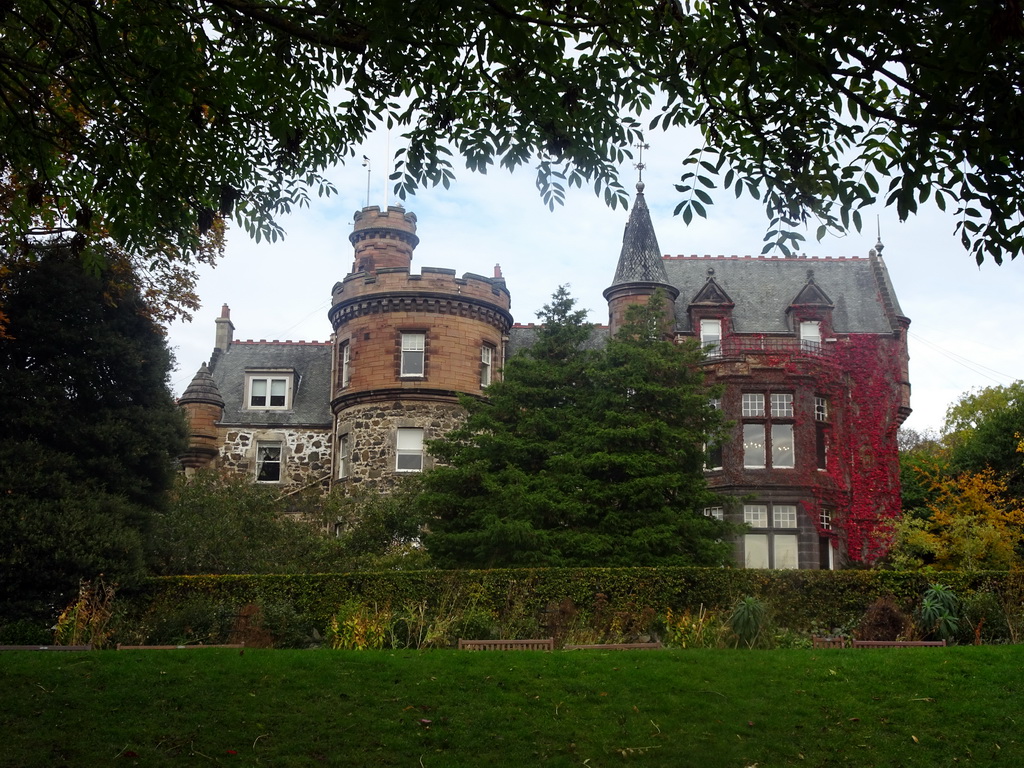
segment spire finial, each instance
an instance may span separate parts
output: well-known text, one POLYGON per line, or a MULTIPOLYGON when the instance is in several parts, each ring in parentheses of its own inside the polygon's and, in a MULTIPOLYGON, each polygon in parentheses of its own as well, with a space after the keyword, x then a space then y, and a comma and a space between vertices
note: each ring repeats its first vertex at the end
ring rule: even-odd
POLYGON ((642 179, 643 170, 647 167, 643 160, 643 151, 650 148, 649 144, 642 142, 634 146, 639 150, 638 155, 638 162, 633 165, 638 171, 638 177, 637 190, 642 193, 644 188, 643 177, 642 179))
POLYGON ((878 256, 881 256, 884 246, 881 240, 880 229, 880 216, 876 215, 877 237, 877 241, 874 249, 878 256))

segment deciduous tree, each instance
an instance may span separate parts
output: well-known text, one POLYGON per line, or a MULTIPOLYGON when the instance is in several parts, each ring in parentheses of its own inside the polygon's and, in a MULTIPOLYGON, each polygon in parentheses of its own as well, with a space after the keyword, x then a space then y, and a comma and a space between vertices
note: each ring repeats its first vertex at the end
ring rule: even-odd
POLYGON ((706 215, 713 188, 763 197, 771 223, 769 242, 789 251, 802 236, 793 227, 815 222, 819 231, 860 225, 860 210, 883 202, 908 217, 926 200, 957 209, 959 238, 977 259, 1014 257, 1024 245, 1024 184, 1022 10, 1019 1, 923 0, 845 2, 795 0, 526 2, 522 0, 481 0, 452 4, 414 0, 347 3, 304 0, 95 0, 14 0, 0 6, 4 35, 0 43, 0 174, 23 190, 2 227, 9 244, 39 224, 88 236, 99 212, 115 241, 134 253, 172 242, 186 260, 216 215, 232 216, 255 237, 279 237, 278 215, 332 189, 324 169, 353 156, 368 132, 386 125, 401 135, 395 184, 402 195, 422 184, 450 183, 454 153, 472 170, 534 165, 545 200, 555 204, 568 186, 591 184, 612 203, 626 201, 615 171, 646 128, 698 127, 700 139, 681 150, 687 166, 679 185, 683 218, 706 215))

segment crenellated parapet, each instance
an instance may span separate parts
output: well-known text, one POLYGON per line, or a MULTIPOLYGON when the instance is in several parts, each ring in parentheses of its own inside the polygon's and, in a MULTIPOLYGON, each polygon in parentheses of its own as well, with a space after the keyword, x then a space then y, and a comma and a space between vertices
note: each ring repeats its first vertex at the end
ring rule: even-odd
POLYGON ((374 274, 360 273, 352 274, 334 286, 332 307, 328 315, 335 330, 358 317, 386 313, 426 313, 466 318, 491 325, 502 334, 507 333, 512 324, 510 295, 503 278, 489 278, 470 273, 458 278, 454 270, 424 267, 421 274, 411 274, 407 268, 380 269, 374 274))

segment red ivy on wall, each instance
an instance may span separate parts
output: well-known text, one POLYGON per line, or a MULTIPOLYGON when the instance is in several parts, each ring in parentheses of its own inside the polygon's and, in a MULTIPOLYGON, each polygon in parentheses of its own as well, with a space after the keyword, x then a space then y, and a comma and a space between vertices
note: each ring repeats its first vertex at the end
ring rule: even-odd
POLYGON ((891 541, 893 523, 901 511, 898 456, 896 434, 900 423, 899 412, 901 397, 900 359, 891 336, 854 335, 836 342, 833 364, 821 367, 828 373, 819 382, 830 401, 833 411, 827 470, 831 488, 819 484, 818 509, 810 516, 820 522, 820 509, 828 505, 835 511, 831 531, 822 530, 822 534, 841 537, 851 561, 871 564, 887 554, 891 541))

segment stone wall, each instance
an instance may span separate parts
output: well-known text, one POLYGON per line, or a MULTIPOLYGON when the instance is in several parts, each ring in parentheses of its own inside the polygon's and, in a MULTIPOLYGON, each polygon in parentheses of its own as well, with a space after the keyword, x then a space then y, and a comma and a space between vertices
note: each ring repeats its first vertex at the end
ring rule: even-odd
POLYGON ((332 461, 332 444, 330 431, 320 429, 255 429, 221 428, 222 441, 220 465, 225 471, 243 474, 255 479, 256 470, 256 449, 259 442, 279 442, 282 446, 282 461, 280 486, 304 486, 321 483, 326 487, 330 477, 332 461))
MULTIPOLYGON (((405 473, 396 471, 396 435, 399 428, 420 428, 424 430, 424 441, 440 438, 464 422, 465 411, 459 405, 440 402, 425 402, 415 403, 392 401, 353 406, 339 414, 336 432, 339 439, 343 435, 349 435, 350 455, 348 477, 337 481, 353 488, 386 488, 392 486, 405 473)), ((426 452, 423 465, 424 471, 434 466, 431 457, 426 452)))

